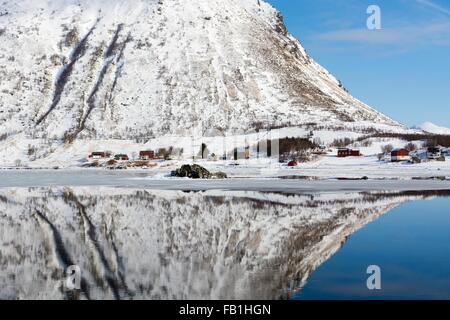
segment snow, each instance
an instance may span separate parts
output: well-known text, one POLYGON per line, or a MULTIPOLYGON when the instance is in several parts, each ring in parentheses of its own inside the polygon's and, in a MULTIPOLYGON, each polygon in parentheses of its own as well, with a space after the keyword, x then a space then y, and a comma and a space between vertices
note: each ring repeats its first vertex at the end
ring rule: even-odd
POLYGON ((426 122, 422 124, 417 127, 424 131, 429 133, 441 135, 450 135, 450 128, 448 128, 436 125, 430 122, 426 122))
POLYGON ((126 1, 82 0, 49 1, 42 3, 29 0, 15 0, 2 3, 8 14, 0 18, 0 27, 6 31, 0 36, 3 44, 0 62, 0 134, 17 134, 15 139, 34 138, 59 139, 78 132, 79 137, 98 140, 128 140, 139 138, 146 140, 171 135, 187 136, 203 128, 237 132, 254 128, 255 122, 269 118, 266 125, 287 127, 313 123, 338 127, 354 126, 363 121, 370 128, 383 128, 392 132, 406 128, 362 103, 340 88, 337 79, 311 59, 298 41, 280 30, 282 24, 275 9, 263 1, 229 0, 158 1, 154 0, 126 1), (62 79, 60 99, 56 99, 56 79, 62 79), (107 48, 112 44, 113 51, 107 56, 107 48), (57 78, 63 74, 65 69, 68 79, 57 78), (78 55, 72 56, 77 48, 81 49, 78 55), (72 68, 68 71, 69 62, 73 62, 72 68))
MULTIPOLYGON (((122 139, 107 140, 101 139, 78 139, 68 145, 59 140, 43 139, 32 139, 23 134, 11 136, 0 142, 0 167, 14 167, 17 159, 21 160, 22 166, 33 168, 51 168, 56 166, 62 168, 82 166, 89 154, 95 151, 110 151, 116 154, 128 154, 131 159, 136 158, 141 150, 157 150, 161 148, 170 148, 183 149, 182 160, 188 160, 198 155, 202 143, 206 144, 210 152, 220 157, 226 153, 230 158, 233 148, 242 148, 249 145, 256 154, 256 143, 269 139, 279 139, 287 137, 306 138, 310 132, 309 128, 295 127, 287 127, 268 131, 263 130, 257 134, 253 129, 240 134, 226 133, 222 136, 198 135, 165 135, 160 137, 149 139, 144 143, 139 143, 134 140, 122 139), (29 155, 28 150, 30 146, 38 150, 37 154, 29 155)), ((370 127, 370 123, 360 122, 358 124, 348 125, 347 128, 320 130, 314 131, 314 138, 326 145, 332 144, 335 139, 351 138, 355 140, 366 135, 360 131, 370 127)), ((387 144, 391 144, 395 147, 404 147, 409 142, 399 139, 382 139, 370 138, 370 146, 365 147, 356 142, 353 146, 360 149, 364 155, 375 155, 381 152, 381 147, 387 144)), ((415 141, 416 145, 420 147, 423 141, 415 141)), ((380 130, 389 129, 380 125, 380 130)))
MULTIPOLYGON (((151 173, 156 178, 163 178, 172 170, 198 154, 202 142, 218 157, 249 144, 253 148, 259 140, 268 138, 267 132, 255 133, 257 124, 272 128, 270 137, 305 137, 312 129, 316 138, 329 147, 335 139, 349 138, 356 140, 374 132, 419 133, 423 131, 407 128, 354 98, 340 86, 339 80, 314 61, 298 41, 287 32, 276 10, 264 1, 232 0, 142 0, 130 2, 123 0, 73 0, 37 2, 30 0, 9 0, 1 4, 8 13, 0 18, 2 52, 0 56, 0 168, 24 167, 29 168, 80 168, 92 151, 111 151, 117 154, 127 154, 133 159, 142 150, 174 147, 184 149, 183 158, 160 164, 151 173)), ((396 149, 408 143, 400 139, 371 139, 369 144, 354 143, 352 147, 359 148, 365 156, 359 159, 337 160, 332 154, 289 171, 272 159, 242 162, 238 168, 230 167, 230 161, 203 164, 209 168, 226 172, 233 177, 273 177, 283 175, 311 176, 327 179, 364 175, 375 178, 409 178, 427 175, 448 175, 448 163, 401 166, 378 162, 375 158, 384 144, 392 144, 396 149)), ((414 141, 419 146, 423 141, 414 141)))

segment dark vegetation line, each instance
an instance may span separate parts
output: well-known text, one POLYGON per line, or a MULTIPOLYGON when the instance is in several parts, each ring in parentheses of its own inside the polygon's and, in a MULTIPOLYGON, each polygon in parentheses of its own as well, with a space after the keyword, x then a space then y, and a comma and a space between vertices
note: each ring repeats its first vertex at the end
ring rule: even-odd
MULTIPOLYGON (((114 235, 112 231, 112 229, 107 235, 107 239, 108 239, 112 247, 117 265, 118 267, 118 275, 120 279, 122 286, 125 290, 128 295, 130 295, 129 290, 126 284, 125 273, 125 266, 122 258, 117 247, 114 235)), ((114 218, 113 221, 112 225, 114 225, 114 218)))
POLYGON ((72 142, 85 128, 86 122, 96 105, 95 104, 96 96, 99 89, 103 82, 105 76, 110 66, 113 61, 112 57, 117 49, 117 43, 120 33, 123 28, 123 24, 119 24, 109 45, 105 53, 104 58, 104 64, 99 74, 95 84, 89 95, 87 102, 88 106, 88 109, 81 119, 78 126, 73 133, 69 134, 67 137, 68 142, 72 142))
POLYGON ((59 76, 56 81, 55 86, 52 103, 44 115, 42 115, 36 122, 36 126, 40 125, 57 106, 61 99, 62 94, 70 76, 72 74, 74 66, 78 61, 85 54, 87 47, 87 43, 90 36, 94 31, 99 20, 95 24, 83 38, 75 48, 70 56, 70 61, 67 65, 63 66, 59 76))
MULTIPOLYGON (((76 265, 73 261, 65 247, 60 233, 58 230, 44 214, 40 211, 36 209, 36 213, 39 218, 47 224, 52 231, 53 240, 55 244, 56 252, 60 260, 63 264, 63 268, 66 270, 69 266, 76 265)), ((81 289, 84 294, 88 300, 90 300, 89 287, 86 280, 82 276, 81 283, 81 289)))
POLYGON ((56 251, 60 260, 63 262, 65 268, 70 267, 68 266, 74 265, 74 263, 69 254, 65 248, 61 235, 57 229, 51 222, 41 211, 37 210, 36 209, 36 213, 40 219, 41 219, 49 226, 52 231, 53 239, 56 247, 56 251))
POLYGON ((119 284, 109 263, 104 252, 99 243, 96 229, 87 214, 86 209, 84 206, 73 193, 69 192, 64 196, 70 201, 74 203, 81 217, 88 227, 86 232, 98 255, 106 271, 105 279, 112 291, 116 300, 120 300, 119 285, 126 289, 126 283, 124 282, 124 278, 119 276, 120 278, 120 285, 119 284))
POLYGON ((114 53, 116 49, 117 40, 118 40, 120 33, 123 28, 123 24, 119 24, 109 45, 106 52, 105 53, 105 59, 107 59, 114 55, 114 53))
POLYGON ((374 134, 368 137, 365 137, 365 139, 370 138, 396 138, 408 141, 426 140, 434 142, 436 145, 440 145, 446 147, 450 147, 450 135, 442 135, 426 133, 422 134, 411 134, 391 133, 377 133, 379 134, 374 134))
MULTIPOLYGON (((295 197, 300 195, 303 196, 310 196, 312 200, 308 200, 303 203, 284 203, 275 200, 259 199, 246 197, 237 199, 232 199, 231 201, 238 204, 252 202, 253 207, 261 209, 265 206, 275 205, 286 208, 302 207, 311 208, 316 208, 322 205, 331 205, 329 204, 338 205, 353 204, 361 202, 374 203, 384 199, 392 199, 406 197, 421 197, 425 199, 436 197, 450 197, 450 190, 425 190, 420 191, 380 192, 359 192, 358 194, 363 196, 363 199, 350 200, 342 199, 337 199, 329 201, 318 200, 314 199, 315 194, 291 194, 284 192, 260 192, 269 195, 274 194, 276 195, 291 196, 295 197)), ((207 199, 218 205, 220 205, 226 202, 225 198, 222 196, 208 196, 207 199)))
POLYGON ((450 147, 450 135, 443 135, 427 133, 414 133, 410 134, 398 133, 385 133, 380 132, 362 136, 356 139, 347 138, 335 139, 331 145, 333 147, 346 147, 356 142, 364 142, 371 138, 392 139, 394 138, 410 142, 415 141, 426 141, 426 146, 437 146, 450 147))
MULTIPOLYGON (((114 92, 117 85, 118 80, 122 73, 123 66, 121 63, 117 68, 115 74, 114 80, 109 93, 109 98, 108 100, 111 104, 112 100, 113 92, 114 92)), ((131 38, 132 40, 131 33, 129 33, 127 39, 123 42, 118 56, 116 60, 117 64, 118 63, 122 60, 125 49, 127 45, 131 40, 131 38)))
POLYGON ((390 192, 381 192, 377 193, 363 192, 360 194, 364 195, 366 201, 371 200, 377 200, 394 198, 403 197, 422 197, 426 199, 436 197, 450 197, 450 190, 444 190, 423 190, 413 191, 415 190, 410 191, 390 192))

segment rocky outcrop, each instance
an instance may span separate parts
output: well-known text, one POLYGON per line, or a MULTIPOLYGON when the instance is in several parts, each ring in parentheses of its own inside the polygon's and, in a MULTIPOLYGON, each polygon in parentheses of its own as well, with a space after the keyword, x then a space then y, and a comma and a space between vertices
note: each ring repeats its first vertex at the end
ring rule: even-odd
POLYGON ((195 164, 193 165, 184 165, 180 168, 172 172, 172 176, 183 178, 200 179, 210 179, 214 178, 221 179, 226 179, 227 175, 226 174, 222 172, 212 173, 200 165, 195 164))

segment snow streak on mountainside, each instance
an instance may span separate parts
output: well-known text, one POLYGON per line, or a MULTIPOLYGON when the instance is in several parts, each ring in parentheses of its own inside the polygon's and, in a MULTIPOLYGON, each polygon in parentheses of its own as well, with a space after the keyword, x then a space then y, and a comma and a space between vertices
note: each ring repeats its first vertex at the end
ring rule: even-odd
POLYGON ((302 195, 288 195, 271 193, 210 191, 202 192, 160 191, 102 188, 75 188, 30 189, 0 189, 0 299, 56 299, 69 298, 60 287, 66 267, 76 264, 82 269, 82 299, 144 299, 268 299, 287 298, 304 284, 311 272, 338 250, 349 236, 363 226, 405 201, 420 198, 420 194, 383 193, 302 195))
POLYGON ((343 87, 340 82, 310 58, 298 41, 289 34, 279 13, 262 0, 139 0, 135 1, 115 0, 55 0, 51 1, 7 0, 0 8, 0 40, 2 44, 0 55, 0 135, 23 132, 34 138, 73 138, 131 139, 137 137, 153 137, 181 133, 199 126, 223 130, 255 128, 260 120, 270 118, 270 126, 290 126, 314 123, 339 126, 357 121, 366 122, 373 126, 381 124, 399 128, 398 124, 352 97, 343 87))

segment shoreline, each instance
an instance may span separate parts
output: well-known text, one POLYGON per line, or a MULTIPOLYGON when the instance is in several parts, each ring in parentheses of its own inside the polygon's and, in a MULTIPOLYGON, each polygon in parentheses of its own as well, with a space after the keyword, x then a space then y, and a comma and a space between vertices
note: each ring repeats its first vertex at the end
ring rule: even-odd
POLYGON ((450 190, 450 179, 441 177, 427 178, 420 177, 400 178, 387 177, 383 179, 378 178, 368 179, 345 177, 328 178, 304 176, 233 177, 226 179, 197 180, 185 178, 169 178, 166 171, 162 172, 153 172, 146 170, 132 170, 116 171, 96 169, 80 170, 69 169, 51 170, 24 170, 18 171, 6 170, 0 172, 0 188, 34 188, 57 187, 111 187, 133 189, 196 191, 216 190, 239 191, 255 191, 293 193, 325 192, 384 191, 414 191, 437 190, 450 190))

